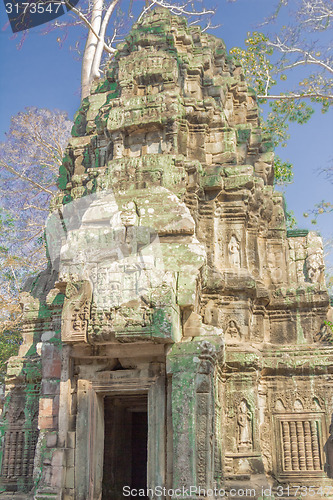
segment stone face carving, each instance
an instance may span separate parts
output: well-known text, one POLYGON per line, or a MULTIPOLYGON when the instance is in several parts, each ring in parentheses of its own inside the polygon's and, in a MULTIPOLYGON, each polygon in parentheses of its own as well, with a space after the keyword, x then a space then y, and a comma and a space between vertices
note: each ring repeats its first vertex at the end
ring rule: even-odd
POLYGON ((46 232, 50 260, 48 269, 27 286, 22 297, 23 317, 23 341, 18 357, 8 363, 3 424, 2 490, 18 491, 18 496, 74 500, 99 499, 105 494, 121 499, 124 481, 135 484, 132 468, 141 450, 148 460, 139 475, 145 486, 231 488, 240 484, 269 486, 306 484, 332 486, 333 454, 327 432, 333 410, 333 346, 324 329, 329 300, 325 287, 321 239, 315 233, 298 230, 286 231, 283 197, 273 188, 274 162, 273 140, 262 131, 254 92, 247 86, 241 67, 227 53, 223 42, 166 10, 151 9, 133 28, 105 68, 105 77, 94 84, 90 95, 82 102, 59 175, 60 194, 54 198, 46 232), (141 414, 145 427, 138 431, 135 414, 141 414), (139 453, 132 436, 142 437, 139 453), (107 454, 110 443, 113 448, 111 461, 107 454))

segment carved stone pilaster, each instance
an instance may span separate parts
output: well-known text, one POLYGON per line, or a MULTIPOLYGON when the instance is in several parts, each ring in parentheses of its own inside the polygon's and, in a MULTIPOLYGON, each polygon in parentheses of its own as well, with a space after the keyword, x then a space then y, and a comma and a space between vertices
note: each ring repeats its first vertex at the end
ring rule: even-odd
POLYGON ((87 342, 87 334, 91 303, 92 299, 92 289, 90 281, 82 281, 80 282, 74 282, 67 283, 65 298, 62 315, 62 341, 70 343, 87 342))
POLYGON ((196 342, 178 344, 173 347, 168 356, 168 371, 172 379, 173 440, 174 444, 173 483, 175 487, 187 487, 198 484, 203 487, 212 488, 214 477, 213 465, 214 461, 214 437, 216 428, 215 424, 214 397, 214 375, 216 362, 223 359, 223 346, 221 338, 196 338, 196 342))

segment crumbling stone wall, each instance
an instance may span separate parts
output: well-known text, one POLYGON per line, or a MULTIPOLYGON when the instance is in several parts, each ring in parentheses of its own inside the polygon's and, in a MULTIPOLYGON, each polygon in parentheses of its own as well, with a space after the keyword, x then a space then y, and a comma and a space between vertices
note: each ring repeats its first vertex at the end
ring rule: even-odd
MULTIPOLYGON (((156 9, 136 24, 107 67, 106 77, 97 83, 76 115, 72 134, 60 172, 58 196, 54 200, 47 230, 50 267, 24 296, 26 327, 20 355, 9 363, 7 392, 8 402, 2 425, 6 434, 16 413, 29 420, 23 432, 36 433, 36 421, 29 408, 32 395, 38 403, 38 445, 29 444, 30 456, 35 452, 33 482, 30 462, 28 480, 19 465, 6 458, 12 453, 5 433, 2 472, 4 489, 33 490, 36 499, 55 498, 77 499, 122 498, 119 476, 125 481, 124 469, 117 467, 118 481, 112 479, 115 470, 103 472, 104 398, 135 397, 146 395, 148 416, 148 445, 147 486, 221 488, 254 487, 258 498, 263 491, 279 485, 330 486, 332 455, 329 432, 332 410, 332 348, 323 330, 328 308, 321 239, 313 232, 286 230, 283 197, 273 188, 273 142, 261 129, 255 93, 247 86, 240 66, 226 52, 223 42, 163 10, 156 9), (26 395, 15 400, 17 390, 26 395), (102 479, 110 473, 107 484, 102 479)), ((22 454, 21 436, 15 442, 17 457, 22 454)), ((127 399, 122 399, 122 409, 131 406, 127 399)), ((109 462, 117 464, 115 451, 109 462)))

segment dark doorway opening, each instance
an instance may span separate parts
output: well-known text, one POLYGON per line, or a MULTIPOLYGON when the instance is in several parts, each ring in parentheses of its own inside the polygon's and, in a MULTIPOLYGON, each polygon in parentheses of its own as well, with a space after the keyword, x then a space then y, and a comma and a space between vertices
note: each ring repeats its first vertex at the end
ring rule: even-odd
MULTIPOLYGON (((147 405, 147 396, 106 396, 104 400, 104 418, 105 428, 104 451, 103 480, 103 500, 121 500, 125 498, 124 491, 137 490, 137 494, 126 498, 139 498, 138 490, 147 488, 147 452, 148 430, 147 405)), ((148 499, 148 497, 140 495, 140 498, 148 499)))
POLYGON ((147 411, 143 412, 132 412, 132 461, 131 486, 136 489, 147 488, 147 444, 148 432, 147 411))

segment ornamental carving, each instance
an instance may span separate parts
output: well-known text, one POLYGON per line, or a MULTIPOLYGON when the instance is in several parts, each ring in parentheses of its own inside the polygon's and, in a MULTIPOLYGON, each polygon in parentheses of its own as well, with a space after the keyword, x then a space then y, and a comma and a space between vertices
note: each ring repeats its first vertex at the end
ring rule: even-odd
POLYGON ((280 444, 276 449, 278 471, 281 477, 286 476, 299 475, 305 478, 322 473, 324 469, 323 444, 323 430, 324 423, 322 414, 310 413, 291 414, 285 413, 284 415, 275 415, 275 421, 276 429, 280 444))
POLYGON ((231 237, 228 245, 229 263, 232 268, 238 269, 241 267, 240 256, 240 244, 238 240, 235 235, 232 235, 231 237))
POLYGON ((20 481, 24 484, 30 484, 32 479, 34 464, 34 458, 38 435, 37 421, 38 417, 38 394, 33 391, 28 394, 21 392, 14 394, 13 397, 5 411, 3 418, 6 428, 3 441, 3 452, 1 468, 1 475, 5 484, 15 484, 20 481))
POLYGON ((92 297, 92 287, 90 282, 86 281, 69 283, 66 288, 66 292, 63 310, 62 313, 62 341, 72 343, 79 342, 86 342, 92 297))
POLYGON ((248 405, 244 398, 240 403, 238 407, 237 417, 238 433, 238 451, 240 452, 251 451, 253 446, 253 417, 248 405))
POLYGON ((275 390, 271 395, 271 404, 274 412, 280 413, 281 412, 291 412, 314 411, 324 411, 326 406, 325 399, 323 395, 318 393, 319 392, 317 389, 316 395, 311 394, 305 391, 299 392, 292 392, 292 388, 287 388, 285 392, 275 390))

